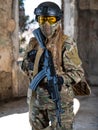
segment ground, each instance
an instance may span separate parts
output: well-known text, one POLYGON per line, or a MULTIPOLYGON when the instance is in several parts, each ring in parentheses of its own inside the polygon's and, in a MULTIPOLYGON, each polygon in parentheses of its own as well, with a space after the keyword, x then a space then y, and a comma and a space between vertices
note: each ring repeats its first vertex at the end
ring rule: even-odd
MULTIPOLYGON (((0 105, 0 130, 8 130, 6 129, 13 130, 31 130, 31 128, 29 124, 28 117, 28 106, 26 102, 26 97, 21 98, 15 99, 11 101, 1 102, 0 105)), ((79 99, 80 103, 80 107, 79 111, 76 116, 75 119, 74 126, 74 130, 98 130, 98 91, 98 87, 92 87, 92 92, 90 96, 76 97, 79 99)))
POLYGON ((80 106, 79 112, 78 113, 75 118, 75 129, 73 130, 98 130, 98 87, 92 87, 91 90, 92 92, 90 96, 78 97, 79 100, 81 105, 80 106))

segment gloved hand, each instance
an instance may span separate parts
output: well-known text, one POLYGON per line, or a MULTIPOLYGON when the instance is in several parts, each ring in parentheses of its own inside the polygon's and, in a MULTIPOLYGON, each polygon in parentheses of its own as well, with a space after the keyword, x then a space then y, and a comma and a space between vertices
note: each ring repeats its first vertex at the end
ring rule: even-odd
POLYGON ((61 91, 63 83, 64 83, 64 80, 62 76, 57 76, 58 80, 58 84, 59 88, 58 86, 59 91, 61 91))

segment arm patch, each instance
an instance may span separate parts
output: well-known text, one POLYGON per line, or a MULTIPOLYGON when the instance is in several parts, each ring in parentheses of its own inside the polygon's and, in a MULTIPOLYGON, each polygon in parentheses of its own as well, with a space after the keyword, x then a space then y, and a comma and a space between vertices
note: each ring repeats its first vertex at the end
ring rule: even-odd
POLYGON ((67 51, 66 54, 69 59, 71 59, 71 60, 74 64, 78 66, 79 65, 81 65, 81 61, 79 57, 77 48, 75 46, 71 51, 67 51))

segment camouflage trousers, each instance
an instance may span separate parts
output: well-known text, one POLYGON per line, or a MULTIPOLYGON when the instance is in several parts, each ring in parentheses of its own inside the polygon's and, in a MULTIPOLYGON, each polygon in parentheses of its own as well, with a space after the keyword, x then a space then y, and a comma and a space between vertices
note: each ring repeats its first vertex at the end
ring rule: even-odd
MULTIPOLYGON (((54 102, 50 99, 48 93, 42 89, 39 89, 39 91, 37 91, 37 94, 33 94, 30 100, 29 107, 29 117, 30 123, 32 127, 32 130, 72 130, 73 124, 73 116, 74 118, 73 109, 73 105, 72 96, 71 99, 67 97, 67 99, 64 98, 64 100, 67 100, 63 102, 62 108, 64 112, 61 113, 61 122, 62 126, 60 128, 58 125, 56 115, 55 106, 54 102), (43 93, 44 91, 44 95, 43 93)), ((65 98, 65 96, 64 94, 62 97, 62 99, 64 95, 65 98)))

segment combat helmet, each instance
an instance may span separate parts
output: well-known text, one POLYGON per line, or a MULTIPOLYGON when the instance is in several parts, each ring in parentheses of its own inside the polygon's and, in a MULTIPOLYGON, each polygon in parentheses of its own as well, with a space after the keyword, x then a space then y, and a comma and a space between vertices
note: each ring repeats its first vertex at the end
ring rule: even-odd
POLYGON ((39 17, 40 15, 45 16, 55 16, 60 19, 62 18, 62 11, 58 5, 56 3, 52 2, 44 2, 40 4, 39 4, 37 8, 35 8, 34 13, 36 15, 36 19, 38 15, 39 17))

